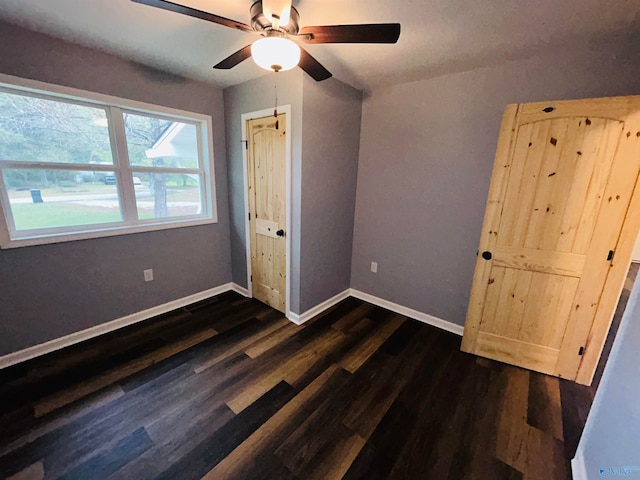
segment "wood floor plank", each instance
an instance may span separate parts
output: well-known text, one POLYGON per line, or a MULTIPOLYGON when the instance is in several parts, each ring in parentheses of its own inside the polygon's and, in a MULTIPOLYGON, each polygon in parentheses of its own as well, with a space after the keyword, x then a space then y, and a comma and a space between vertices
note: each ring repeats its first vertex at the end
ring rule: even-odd
POLYGON ((467 379, 472 374, 474 365, 467 358, 454 354, 450 356, 445 365, 441 366, 432 378, 431 382, 418 391, 420 398, 417 402, 414 396, 404 395, 404 390, 399 397, 414 413, 414 425, 403 448, 399 453, 389 474, 390 478, 403 478, 411 475, 417 478, 427 478, 431 476, 433 471, 438 469, 443 462, 448 462, 452 447, 449 442, 443 443, 442 439, 451 439, 446 434, 449 430, 450 426, 449 422, 454 422, 456 418, 456 413, 466 408, 469 397, 465 396, 465 388, 468 383, 460 379, 467 379), (453 371, 459 372, 462 377, 455 377, 449 374, 453 371))
POLYGON ((334 364, 338 364, 357 344, 373 330, 376 324, 366 319, 362 319, 358 325, 363 326, 356 331, 351 330, 347 333, 335 338, 335 340, 323 350, 321 355, 314 359, 314 363, 300 375, 291 376, 287 376, 287 381, 296 389, 301 390, 304 388, 323 372, 334 364))
MULTIPOLYGON (((145 369, 128 377, 120 382, 123 388, 127 392, 138 389, 137 388, 169 379, 177 375, 181 376, 188 375, 187 371, 193 371, 202 361, 203 356, 216 355, 230 345, 254 334, 264 327, 263 322, 253 318, 243 319, 239 324, 193 346, 173 356, 154 364, 152 368, 145 369)), ((220 359, 215 365, 217 371, 228 368, 236 360, 227 361, 236 355, 232 354, 224 359, 220 359)))
MULTIPOLYGON (((99 407, 83 416, 44 435, 3 457, 0 463, 0 478, 4 468, 14 472, 24 468, 26 459, 33 454, 45 459, 48 470, 58 471, 68 464, 79 463, 93 454, 96 449, 104 448, 118 439, 114 435, 115 431, 120 437, 128 435, 157 416, 157 410, 167 409, 170 411, 180 406, 184 400, 184 389, 193 388, 195 375, 184 379, 180 377, 172 377, 170 381, 151 382, 106 405, 99 407)), ((199 395, 208 395, 206 390, 199 395)))
POLYGON ((248 346, 291 323, 285 318, 283 318, 265 327, 259 329, 255 334, 240 340, 233 345, 223 349, 221 349, 204 362, 198 365, 194 368, 195 373, 199 373, 216 364, 243 350, 248 346))
MULTIPOLYGON (((401 354, 406 347, 419 333, 421 328, 425 328, 416 321, 409 321, 404 323, 382 344, 381 349, 382 350, 392 356, 397 356, 401 354)), ((432 338, 436 335, 430 335, 429 338, 432 338)))
MULTIPOLYGON (((184 478, 259 480, 430 478, 477 480, 565 480, 570 474, 569 464, 596 390, 536 374, 460 352, 460 337, 350 297, 300 326, 287 322, 280 313, 252 299, 228 292, 213 298, 1 371, 0 376, 0 478, 101 478, 109 480, 184 478)), ((616 315, 621 316, 626 298, 623 294, 616 315)))
POLYGON ((295 334, 298 330, 296 325, 289 323, 278 330, 270 333, 248 345, 243 351, 251 358, 256 358, 278 345, 295 334))
POLYGON ((549 434, 559 440, 564 441, 563 433, 562 414, 560 386, 560 379, 539 374, 531 374, 530 379, 527 419, 529 425, 549 434))
POLYGON ((342 479, 346 472, 362 449, 366 442, 366 440, 357 434, 354 434, 335 444, 326 452, 321 450, 319 457, 321 461, 314 463, 307 476, 301 477, 311 480, 338 480, 342 479))
MULTIPOLYGON (((430 399, 439 394, 438 381, 446 372, 447 368, 453 357, 452 346, 456 344, 447 336, 437 332, 436 337, 430 347, 426 349, 424 355, 414 373, 414 378, 409 381, 401 393, 396 399, 376 427, 363 448, 345 475, 344 479, 351 480, 364 478, 379 479, 391 478, 390 474, 407 444, 412 442, 412 436, 417 428, 421 428, 418 424, 420 405, 430 405, 430 399)), ((424 461, 425 450, 422 457, 420 464, 424 461)))
POLYGON ((529 394, 529 378, 530 372, 516 367, 509 367, 504 371, 507 378, 507 382, 504 395, 499 409, 498 430, 498 441, 496 449, 496 457, 503 462, 521 471, 526 470, 526 448, 528 435, 527 414, 527 406, 529 394))
POLYGON ((264 452, 271 454, 284 436, 288 436, 290 430, 295 429, 300 418, 306 418, 308 405, 313 405, 316 398, 320 397, 322 393, 330 391, 344 382, 345 371, 334 365, 321 374, 315 381, 310 384, 261 426, 241 444, 202 478, 206 480, 217 480, 246 478, 246 469, 251 469, 253 465, 247 465, 246 459, 264 452))
POLYGON ((352 398, 359 396, 361 389, 361 383, 353 382, 350 375, 343 373, 341 377, 342 381, 340 385, 341 396, 339 397, 329 395, 318 402, 310 409, 308 404, 309 415, 281 442, 274 452, 288 469, 301 478, 307 478, 322 462, 324 458, 334 453, 334 449, 342 449, 341 445, 356 434, 342 423, 345 412, 350 408, 352 398))
POLYGON ((527 478, 534 480, 544 480, 550 478, 570 478, 570 472, 569 462, 564 455, 564 450, 562 442, 555 438, 553 436, 534 427, 528 426, 527 431, 526 445, 523 454, 525 464, 519 470, 527 472, 527 478))
POLYGON ((212 328, 221 333, 238 325, 243 320, 254 318, 262 313, 270 312, 271 308, 252 299, 242 299, 242 303, 231 307, 226 315, 211 315, 204 310, 194 314, 195 318, 201 317, 205 319, 212 328))
POLYGON ((563 435, 565 446, 565 453, 567 458, 574 458, 579 442, 593 399, 593 393, 590 388, 564 380, 563 379, 560 383, 562 410, 563 435))
POLYGON ((254 359, 283 345, 293 341, 303 344, 313 337, 314 333, 323 330, 322 325, 330 325, 334 318, 348 314, 351 303, 348 299, 332 307, 323 313, 299 326, 291 323, 280 329, 256 341, 243 350, 250 357, 254 359))
POLYGON ((312 368, 321 358, 327 355, 331 352, 345 340, 345 336, 341 333, 328 329, 323 333, 318 335, 316 340, 308 343, 304 349, 304 354, 299 358, 292 358, 287 364, 282 367, 283 379, 292 385, 297 385, 300 380, 308 370, 312 368), (312 355, 307 355, 308 352, 312 352, 312 355))
POLYGON ((410 432, 414 427, 415 419, 409 410, 397 399, 392 405, 369 439, 354 460, 343 477, 346 480, 358 480, 362 479, 381 480, 390 478, 389 473, 392 469, 398 455, 407 441, 407 437, 397 433, 401 431, 410 432))
POLYGON ((153 444, 146 432, 144 428, 140 428, 128 437, 121 440, 110 450, 100 452, 64 474, 58 477, 58 480, 69 480, 90 478, 93 480, 101 480, 106 478, 149 449, 153 444))
POLYGON ((350 335, 356 337, 361 338, 366 335, 366 332, 371 331, 375 328, 376 324, 377 323, 365 317, 358 320, 355 324, 344 331, 350 335))
POLYGON ((298 350, 298 352, 281 364, 257 378, 255 378, 228 401, 227 404, 234 412, 239 413, 250 405, 265 392, 281 381, 286 381, 291 384, 318 360, 319 352, 325 349, 330 348, 331 344, 341 337, 341 333, 328 329, 316 337, 313 342, 310 342, 305 349, 298 350))
POLYGON ((327 468, 324 464, 331 457, 339 456, 345 445, 356 434, 332 417, 330 411, 324 410, 321 416, 316 410, 275 450, 275 454, 288 469, 300 478, 308 478, 319 469, 327 468))
POLYGON ((30 426, 28 432, 16 436, 10 440, 7 436, 0 446, 0 457, 5 455, 67 424, 82 417, 86 412, 107 405, 115 400, 123 397, 125 393, 121 387, 117 385, 112 385, 85 398, 56 415, 51 415, 45 421, 41 421, 30 426))
POLYGON ((84 342, 86 348, 78 349, 68 348, 61 351, 57 351, 47 355, 47 362, 42 362, 36 359, 26 362, 24 374, 10 383, 0 382, 0 394, 3 387, 26 389, 32 383, 37 383, 40 397, 44 394, 42 381, 54 377, 61 384, 60 372, 64 372, 64 378, 75 377, 85 378, 87 374, 88 366, 91 366, 93 372, 99 372, 101 368, 107 369, 114 364, 124 362, 140 356, 140 352, 148 352, 160 345, 158 328, 160 325, 163 331, 170 330, 177 325, 182 325, 190 319, 190 314, 182 309, 158 316, 151 321, 136 324, 132 332, 123 339, 120 332, 112 332, 84 342), (135 345, 135 351, 129 349, 128 345, 135 345))
POLYGON ((227 423, 232 420, 235 416, 225 404, 212 406, 197 404, 187 410, 194 415, 190 416, 180 415, 152 424, 146 428, 154 445, 144 453, 110 476, 109 480, 123 480, 143 478, 156 478, 181 460, 194 448, 201 444, 214 435, 227 423))
POLYGON ((347 426, 360 435, 363 439, 368 439, 399 394, 413 376, 419 367, 425 351, 429 350, 437 339, 437 335, 422 336, 415 334, 415 322, 406 322, 395 332, 400 334, 395 338, 391 337, 358 371, 354 377, 364 377, 367 381, 366 387, 358 398, 351 398, 351 404, 342 421, 347 426), (389 360, 387 351, 395 355, 395 359, 389 360), (399 352, 405 353, 399 358, 399 352))
POLYGON ((374 334, 367 337, 344 358, 340 361, 340 365, 348 371, 353 373, 381 346, 403 323, 407 318, 396 313, 389 321, 384 323, 376 330, 374 334))
MULTIPOLYGON (((238 479, 265 480, 302 480, 282 464, 281 460, 271 452, 261 450, 252 454, 244 460, 242 467, 242 476, 234 477, 238 479)), ((203 480, 211 478, 209 474, 201 479, 203 480)))
POLYGON ((212 329, 208 329, 191 336, 175 344, 169 345, 121 366, 116 367, 79 386, 52 395, 36 403, 34 407, 36 417, 40 417, 89 394, 97 391, 130 375, 146 368, 177 353, 212 337, 218 333, 212 329))
POLYGON ((20 407, 17 407, 1 415, 0 416, 0 457, 14 449, 8 446, 14 442, 25 436, 25 431, 31 430, 37 427, 41 420, 36 418, 31 405, 26 404, 20 407))
POLYGON ((216 465, 277 412, 295 395, 295 391, 287 383, 281 382, 248 408, 221 427, 215 434, 200 443, 188 452, 183 458, 157 477, 158 480, 191 479, 198 479, 207 474, 211 467, 216 465))
POLYGON ((44 468, 42 462, 38 462, 33 464, 21 471, 7 478, 6 480, 42 480, 44 477, 44 468))
POLYGON ((523 476, 521 472, 494 457, 497 440, 498 411, 495 407, 500 404, 506 385, 506 379, 501 373, 476 362, 480 369, 474 370, 473 377, 477 382, 475 391, 469 394, 475 399, 476 408, 472 409, 466 423, 462 428, 465 433, 457 447, 452 463, 458 467, 449 474, 450 478, 465 478, 481 480, 491 478, 510 479, 521 480, 523 476))
MULTIPOLYGON (((167 343, 154 335, 152 339, 147 339, 144 343, 135 345, 135 351, 132 351, 130 345, 121 347, 125 350, 120 352, 118 348, 103 358, 95 358, 93 353, 81 355, 74 355, 74 360, 68 364, 61 363, 58 370, 50 367, 51 374, 42 378, 33 372, 39 368, 30 367, 27 377, 9 385, 3 385, 4 392, 0 393, 0 411, 4 412, 28 404, 34 404, 48 396, 54 395, 63 390, 70 390, 86 380, 101 374, 113 368, 113 366, 136 360, 142 355, 150 354, 167 343)), ((36 360, 45 364, 45 369, 51 364, 56 365, 60 352, 55 352, 51 356, 47 355, 42 358, 36 360)), ((83 350, 92 348, 95 342, 90 342, 92 346, 86 346, 83 350)), ((103 348, 96 348, 97 353, 103 348)))
POLYGON ((332 324, 332 328, 345 332, 356 325, 362 319, 366 318, 367 314, 373 311, 375 308, 372 304, 364 303, 351 311, 332 324))
MULTIPOLYGON (((450 415, 444 415, 447 419, 447 427, 439 432, 436 450, 438 454, 427 460, 431 465, 429 471, 434 478, 444 478, 451 477, 464 478, 471 477, 478 469, 479 460, 476 455, 477 451, 476 447, 481 441, 483 458, 492 458, 491 447, 493 443, 489 433, 493 425, 485 423, 479 432, 478 426, 491 408, 486 402, 489 392, 491 371, 474 364, 468 363, 464 366, 467 370, 459 392, 459 401, 455 401, 455 406, 450 415), (473 398, 479 404, 477 408, 460 399, 473 398), (459 434, 464 431, 464 435, 459 434)), ((488 469, 484 465, 483 472, 488 474, 488 469)), ((486 474, 485 478, 499 478, 486 474)))

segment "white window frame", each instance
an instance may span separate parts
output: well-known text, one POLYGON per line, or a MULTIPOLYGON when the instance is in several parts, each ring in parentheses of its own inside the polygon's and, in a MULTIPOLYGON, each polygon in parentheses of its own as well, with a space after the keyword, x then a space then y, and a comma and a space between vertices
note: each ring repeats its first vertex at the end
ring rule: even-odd
POLYGON ((4 249, 144 232, 214 223, 218 222, 213 154, 213 132, 211 116, 121 98, 7 75, 0 73, 0 89, 9 93, 24 94, 59 101, 68 101, 72 103, 92 107, 105 108, 109 122, 109 132, 114 160, 113 165, 17 161, 0 161, 0 248, 4 249), (7 190, 1 170, 10 168, 60 170, 85 170, 114 172, 117 178, 118 192, 123 220, 119 222, 52 228, 15 231, 7 190), (124 112, 171 119, 196 126, 200 164, 198 169, 136 166, 129 163, 124 124, 124 112), (138 220, 132 171, 155 173, 199 174, 203 180, 200 186, 201 194, 202 213, 197 215, 138 220))

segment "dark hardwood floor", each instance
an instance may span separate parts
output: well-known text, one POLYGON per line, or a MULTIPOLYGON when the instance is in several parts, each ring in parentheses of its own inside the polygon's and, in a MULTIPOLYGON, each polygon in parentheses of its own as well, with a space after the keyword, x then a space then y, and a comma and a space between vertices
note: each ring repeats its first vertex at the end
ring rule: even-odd
POLYGON ((0 371, 0 478, 24 479, 342 479, 571 479, 569 466, 596 388, 586 387, 461 353, 459 337, 350 297, 300 328, 289 322, 277 311, 231 292, 204 302, 4 370, 0 371))

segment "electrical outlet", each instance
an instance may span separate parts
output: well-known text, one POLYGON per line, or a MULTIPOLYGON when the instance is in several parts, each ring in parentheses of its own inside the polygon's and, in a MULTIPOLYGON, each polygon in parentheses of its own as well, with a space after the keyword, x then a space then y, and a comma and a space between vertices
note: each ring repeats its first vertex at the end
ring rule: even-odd
POLYGON ((144 274, 144 278, 145 282, 149 282, 154 280, 153 271, 153 269, 148 269, 143 271, 144 274))
POLYGON ((377 273, 378 269, 378 263, 376 262, 371 262, 371 272, 376 273, 377 273))

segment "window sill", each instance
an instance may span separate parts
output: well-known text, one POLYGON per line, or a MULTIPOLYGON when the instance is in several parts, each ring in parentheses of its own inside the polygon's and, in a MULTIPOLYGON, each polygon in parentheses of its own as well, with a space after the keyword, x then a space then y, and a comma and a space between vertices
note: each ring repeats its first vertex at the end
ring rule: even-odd
POLYGON ((217 223, 217 218, 197 218, 199 219, 178 220, 140 224, 134 226, 130 225, 124 225, 111 227, 107 228, 98 226, 92 230, 90 225, 86 230, 70 232, 45 234, 39 232, 31 236, 27 235, 16 237, 12 239, 7 235, 2 235, 0 242, 0 249, 6 249, 66 242, 115 236, 149 232, 179 228, 198 226, 217 223))

